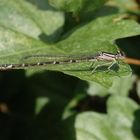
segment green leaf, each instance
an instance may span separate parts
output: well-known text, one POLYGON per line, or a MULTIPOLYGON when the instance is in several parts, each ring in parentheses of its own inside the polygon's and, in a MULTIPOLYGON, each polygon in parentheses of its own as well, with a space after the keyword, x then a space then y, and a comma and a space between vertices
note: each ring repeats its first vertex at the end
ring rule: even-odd
POLYGON ((90 82, 88 83, 89 85, 87 90, 87 94, 91 96, 97 96, 95 95, 99 96, 103 96, 104 97, 106 95, 108 95, 108 89, 99 84, 95 82, 90 82))
POLYGON ((120 140, 124 139, 124 137, 128 140, 138 140, 139 136, 140 137, 139 133, 140 129, 140 121, 139 116, 140 112, 139 107, 135 102, 125 97, 119 96, 113 96, 109 98, 108 103, 108 113, 107 115, 94 112, 87 112, 79 114, 76 119, 75 126, 76 130, 76 134, 77 140, 83 140, 87 139, 94 140, 120 140))
MULTIPOLYGON (((105 51, 109 52, 116 53, 118 49, 114 42, 116 39, 140 34, 140 29, 139 25, 135 21, 129 20, 117 21, 120 15, 106 16, 97 18, 88 23, 76 27, 68 33, 66 33, 62 40, 55 44, 48 44, 43 42, 44 40, 37 38, 39 35, 39 31, 38 34, 35 30, 33 37, 31 34, 27 35, 30 30, 26 32, 32 24, 29 25, 27 21, 27 28, 25 32, 24 28, 22 29, 18 29, 22 26, 17 26, 22 23, 21 20, 16 20, 16 26, 13 26, 15 22, 12 16, 10 25, 10 18, 5 18, 10 16, 9 14, 13 11, 16 13, 18 13, 19 8, 22 14, 18 14, 17 19, 26 19, 23 24, 25 24, 27 19, 26 18, 28 14, 28 22, 30 18, 30 20, 34 25, 38 25, 42 32, 47 34, 46 29, 45 23, 47 23, 47 18, 53 22, 51 16, 61 15, 58 20, 59 24, 56 28, 59 29, 60 25, 62 26, 63 20, 60 20, 62 15, 60 13, 52 12, 52 15, 47 16, 46 11, 35 11, 34 3, 29 2, 19 0, 21 1, 9 1, 1 2, 2 7, 4 4, 5 6, 0 14, 0 15, 5 17, 0 23, 0 64, 11 64, 15 63, 19 64, 26 63, 36 63, 39 61, 48 61, 48 58, 38 59, 34 58, 28 61, 28 60, 23 61, 23 57, 33 55, 40 55, 44 54, 49 55, 73 55, 77 56, 82 55, 93 55, 101 51, 105 51), (12 11, 9 11, 10 7, 12 11), (7 25, 3 24, 7 22, 7 25)), ((107 64, 107 62, 98 61, 93 68, 98 65, 102 67, 99 67, 99 72, 97 69, 92 75, 90 67, 91 63, 87 62, 88 63, 82 63, 59 65, 53 65, 41 67, 34 67, 34 71, 39 69, 39 70, 43 69, 54 70, 60 71, 70 75, 75 76, 83 80, 91 82, 93 81, 101 84, 106 87, 109 87, 115 79, 116 76, 123 76, 127 75, 131 73, 131 69, 128 65, 121 62, 117 65, 113 65, 112 71, 106 72, 107 68, 112 64, 107 64), (101 66, 105 64, 105 68, 101 66)), ((50 25, 49 28, 52 29, 57 23, 50 25)), ((48 8, 46 4, 46 9, 48 8)))
POLYGON ((102 86, 97 83, 94 82, 90 83, 89 81, 89 86, 87 90, 87 93, 91 96, 96 96, 94 95, 100 96, 104 96, 110 94, 118 95, 123 96, 128 96, 130 89, 131 89, 134 82, 135 77, 133 76, 132 78, 132 75, 129 75, 121 77, 116 77, 115 80, 110 88, 108 89, 102 86))
POLYGON ((139 10, 139 6, 137 2, 132 0, 112 0, 118 5, 116 6, 120 7, 121 11, 127 11, 135 13, 133 12, 137 13, 140 13, 139 10))
POLYGON ((87 139, 94 140, 117 140, 117 138, 113 133, 113 129, 111 129, 109 122, 107 120, 107 116, 102 114, 90 112, 85 112, 87 113, 81 113, 81 114, 77 116, 75 126, 76 130, 76 134, 77 140, 83 140, 87 139))
MULTIPOLYGON (((118 21, 114 21, 120 16, 118 15, 114 15, 116 16, 111 16, 98 18, 95 20, 81 27, 76 29, 67 35, 68 37, 66 38, 62 41, 57 44, 60 49, 65 51, 66 52, 71 52, 72 54, 79 55, 80 53, 87 54, 89 55, 94 54, 100 51, 113 52, 113 53, 117 52, 117 49, 115 44, 114 43, 115 39, 131 36, 135 34, 135 35, 140 33, 140 29, 138 24, 135 22, 130 20, 118 21)), ((78 77, 85 80, 91 81, 93 80, 105 86, 110 86, 112 79, 115 76, 105 72, 90 74, 89 72, 88 76, 86 71, 86 73, 82 72, 83 73, 78 72, 80 73, 77 73, 78 77)), ((116 73, 116 75, 131 74, 129 66, 123 63, 120 66, 119 73, 116 73)), ((75 75, 75 73, 71 71, 72 72, 64 72, 70 74, 75 75)), ((77 68, 81 67, 82 69, 83 65, 77 65, 77 68)), ((99 63, 98 65, 103 65, 99 63)))
POLYGON ((75 14, 79 14, 77 13, 81 12, 85 11, 83 12, 94 11, 96 9, 100 7, 104 4, 106 0, 75 0, 77 1, 73 0, 68 0, 70 1, 62 0, 57 1, 59 0, 49 0, 49 4, 56 8, 57 9, 62 10, 66 12, 73 12, 75 14))
POLYGON ((62 25, 64 24, 64 17, 63 13, 56 11, 52 10, 52 9, 45 0, 28 1, 24 0, 0 0, 0 25, 4 25, 4 26, 9 28, 15 31, 25 34, 25 35, 33 37, 37 39, 43 39, 47 41, 52 41, 57 39, 62 29, 62 25))
POLYGON ((38 114, 40 113, 42 108, 48 103, 49 103, 49 99, 46 97, 38 97, 36 100, 36 105, 35 110, 36 108, 35 113, 38 114))
POLYGON ((137 88, 136 88, 139 99, 140 97, 140 80, 137 80, 137 88))
POLYGON ((111 88, 109 89, 109 93, 117 95, 126 96, 128 96, 129 92, 133 85, 134 79, 135 78, 131 76, 133 75, 127 75, 129 76, 125 76, 120 78, 116 78, 116 80, 113 84, 111 88))
MULTIPOLYGON (((124 137, 129 140, 137 140, 136 136, 134 135, 139 134, 140 128, 140 122, 138 114, 137 116, 138 111, 140 114, 139 107, 134 101, 133 101, 125 97, 119 96, 112 96, 108 101, 108 111, 109 119, 112 125, 112 127, 115 133, 119 138, 117 139, 123 139, 124 137)), ((140 138, 140 135, 139 136, 140 138)))

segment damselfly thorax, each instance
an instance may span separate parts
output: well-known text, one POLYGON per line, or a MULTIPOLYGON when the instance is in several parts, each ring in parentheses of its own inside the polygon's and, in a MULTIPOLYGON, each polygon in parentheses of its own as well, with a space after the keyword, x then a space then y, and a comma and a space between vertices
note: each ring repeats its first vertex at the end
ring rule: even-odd
POLYGON ((96 56, 96 59, 101 60, 111 61, 123 59, 125 58, 125 54, 122 52, 118 51, 116 54, 105 52, 99 52, 99 55, 96 56))

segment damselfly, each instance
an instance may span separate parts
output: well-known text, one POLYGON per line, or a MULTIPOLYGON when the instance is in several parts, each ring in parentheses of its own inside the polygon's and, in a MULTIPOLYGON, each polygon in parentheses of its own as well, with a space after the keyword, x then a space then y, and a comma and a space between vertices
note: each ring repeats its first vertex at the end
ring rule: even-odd
MULTIPOLYGON (((95 54, 91 55, 79 56, 56 56, 40 55, 36 55, 26 56, 23 58, 22 59, 28 62, 17 64, 1 64, 0 66, 0 70, 17 69, 21 69, 33 67, 37 67, 38 65, 38 67, 42 66, 53 65, 68 64, 73 63, 88 62, 92 62, 92 68, 95 61, 108 61, 110 64, 111 65, 107 68, 109 69, 111 68, 113 64, 117 62, 117 60, 123 59, 125 58, 124 53, 123 53, 119 51, 116 54, 107 52, 99 52, 95 54), (47 58, 47 57, 51 59, 48 61, 41 61, 29 63, 28 61, 29 59, 42 58, 47 58)), ((97 65, 92 71, 94 72, 99 66, 97 65)), ((106 66, 106 63, 105 64, 106 66)))

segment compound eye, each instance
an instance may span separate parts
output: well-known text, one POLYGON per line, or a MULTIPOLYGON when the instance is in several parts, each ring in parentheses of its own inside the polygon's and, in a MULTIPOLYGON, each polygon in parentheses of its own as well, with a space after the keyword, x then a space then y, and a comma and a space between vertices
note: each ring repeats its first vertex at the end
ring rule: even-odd
POLYGON ((117 52, 117 57, 125 57, 125 56, 124 52, 120 51, 117 52))
POLYGON ((124 56, 125 58, 125 53, 121 51, 120 52, 121 56, 124 56))

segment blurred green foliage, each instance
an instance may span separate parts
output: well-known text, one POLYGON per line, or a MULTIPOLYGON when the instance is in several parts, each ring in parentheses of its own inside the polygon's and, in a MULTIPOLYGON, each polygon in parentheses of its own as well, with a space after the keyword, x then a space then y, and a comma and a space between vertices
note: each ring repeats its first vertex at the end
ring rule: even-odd
MULTIPOLYGON (((7 140, 18 139, 23 140, 27 139, 34 140, 44 140, 48 139, 55 140, 65 139, 70 140, 83 140, 87 139, 96 140, 101 139, 112 140, 125 139, 136 140, 140 139, 140 93, 139 66, 129 65, 122 62, 119 62, 119 72, 113 71, 108 72, 104 71, 100 71, 93 74, 87 68, 90 63, 72 64, 57 66, 52 66, 22 70, 9 70, 0 72, 0 131, 0 140, 7 140)), ((4 0, 0 0, 0 64, 24 63, 20 60, 25 56, 37 54, 46 54, 57 55, 61 54, 68 55, 93 54, 99 51, 105 51, 114 53, 119 49, 123 50, 128 58, 140 59, 139 53, 140 39, 140 30, 139 19, 140 13, 139 2, 131 0, 112 0, 108 1, 102 0, 71 0, 67 1, 63 0, 4 0)), ((34 59, 30 62, 37 62, 37 59, 34 59)), ((103 63, 97 61, 97 65, 103 63)))

